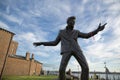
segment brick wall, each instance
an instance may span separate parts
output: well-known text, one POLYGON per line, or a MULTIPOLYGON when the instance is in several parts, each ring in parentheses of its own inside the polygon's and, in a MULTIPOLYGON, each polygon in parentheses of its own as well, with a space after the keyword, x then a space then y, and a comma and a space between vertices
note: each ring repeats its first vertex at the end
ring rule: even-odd
POLYGON ((26 60, 17 58, 8 57, 6 65, 4 72, 4 75, 29 75, 29 64, 30 62, 26 60))
POLYGON ((11 37, 12 35, 13 37, 13 34, 0 28, 0 72, 1 72, 4 60, 5 60, 5 56, 7 52, 8 47, 11 37))
POLYGON ((4 58, 5 60, 5 55, 0 53, 0 73, 1 71, 3 66, 4 58))
POLYGON ((14 41, 12 41, 10 45, 9 54, 11 54, 15 55, 17 50, 18 44, 18 42, 14 41))
POLYGON ((9 33, 5 31, 1 30, 0 31, 0 54, 6 54, 10 40, 12 35, 9 33))
POLYGON ((33 53, 31 57, 30 68, 30 75, 34 75, 32 74, 36 75, 40 75, 41 70, 42 68, 42 64, 38 62, 35 60, 34 59, 34 55, 33 53))
POLYGON ((35 73, 35 75, 37 75, 41 74, 42 69, 42 65, 36 62, 35 73))
POLYGON ((5 75, 40 75, 41 70, 42 68, 42 64, 39 63, 34 61, 34 59, 30 60, 26 60, 25 58, 21 59, 23 58, 8 57, 5 69, 4 74, 5 75))
MULTIPOLYGON (((3 74, 4 75, 31 75, 35 74, 36 75, 40 75, 41 70, 42 68, 42 64, 34 60, 34 54, 30 60, 30 53, 27 53, 25 58, 24 56, 22 57, 17 57, 17 56, 15 57, 16 52, 18 45, 18 43, 14 41, 12 41, 10 45, 9 51, 9 55, 12 55, 8 57, 6 63, 5 68, 3 74)), ((6 30, 0 28, 0 73, 3 65, 4 59, 5 61, 5 56, 7 52, 8 47, 11 37, 12 35, 13 37, 13 33, 6 30)))

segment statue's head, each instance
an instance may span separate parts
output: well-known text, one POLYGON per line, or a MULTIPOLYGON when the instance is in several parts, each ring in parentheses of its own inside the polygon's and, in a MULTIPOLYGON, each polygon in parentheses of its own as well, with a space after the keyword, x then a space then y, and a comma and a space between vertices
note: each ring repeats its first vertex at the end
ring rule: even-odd
POLYGON ((67 28, 72 28, 73 30, 75 23, 75 18, 76 20, 75 16, 70 16, 72 17, 68 17, 67 22, 67 26, 68 24, 67 28))

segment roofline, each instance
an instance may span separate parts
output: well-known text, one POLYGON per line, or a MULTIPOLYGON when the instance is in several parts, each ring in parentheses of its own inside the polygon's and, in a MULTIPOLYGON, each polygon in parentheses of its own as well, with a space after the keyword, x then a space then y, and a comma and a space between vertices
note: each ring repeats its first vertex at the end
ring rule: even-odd
MULTIPOLYGON (((25 59, 26 57, 19 55, 9 55, 8 57, 20 59, 25 60, 27 59, 25 59)), ((38 63, 42 64, 44 64, 40 62, 34 59, 34 61, 38 63)), ((32 60, 32 58, 29 59, 32 60)))
POLYGON ((38 63, 42 64, 44 64, 36 60, 33 60, 38 63))
POLYGON ((12 34, 14 35, 16 34, 12 32, 7 30, 0 27, 0 30, 2 30, 12 34))

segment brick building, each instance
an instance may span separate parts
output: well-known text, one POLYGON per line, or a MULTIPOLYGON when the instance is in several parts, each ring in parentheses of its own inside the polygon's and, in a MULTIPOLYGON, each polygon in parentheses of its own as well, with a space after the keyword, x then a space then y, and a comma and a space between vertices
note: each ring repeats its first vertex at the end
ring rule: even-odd
POLYGON ((18 46, 18 43, 17 42, 12 40, 12 38, 14 35, 15 34, 11 32, 4 29, 0 28, 0 72, 1 72, 5 58, 6 53, 8 52, 8 55, 6 63, 4 70, 3 75, 40 75, 40 73, 42 69, 42 63, 41 63, 38 61, 34 59, 34 55, 33 53, 31 57, 30 58, 30 53, 28 52, 27 51, 26 56, 24 56, 16 55, 16 51, 18 46), (10 48, 9 46, 10 44, 10 48))

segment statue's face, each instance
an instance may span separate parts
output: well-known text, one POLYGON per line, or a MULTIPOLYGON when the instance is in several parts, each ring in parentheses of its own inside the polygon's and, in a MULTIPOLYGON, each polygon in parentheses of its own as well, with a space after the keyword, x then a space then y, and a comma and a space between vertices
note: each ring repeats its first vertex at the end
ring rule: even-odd
POLYGON ((75 22, 75 19, 70 19, 68 22, 69 27, 70 26, 74 26, 75 22))
POLYGON ((67 24, 69 25, 67 26, 71 29, 73 29, 75 24, 75 19, 70 19, 67 24))

